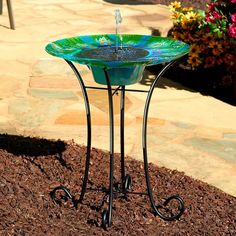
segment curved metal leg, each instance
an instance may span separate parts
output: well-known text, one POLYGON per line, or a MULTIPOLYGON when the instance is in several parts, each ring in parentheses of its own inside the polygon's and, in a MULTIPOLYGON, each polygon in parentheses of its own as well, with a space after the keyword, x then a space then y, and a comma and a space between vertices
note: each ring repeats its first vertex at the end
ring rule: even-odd
POLYGON ((70 66, 75 74, 80 84, 85 104, 87 121, 87 150, 86 157, 85 170, 83 182, 80 197, 78 201, 81 203, 83 200, 87 185, 89 169, 90 162, 91 144, 91 118, 89 102, 87 93, 81 76, 76 68, 71 61, 67 61, 66 59, 66 61, 70 66))
POLYGON ((82 79, 80 74, 76 68, 73 64, 73 63, 67 60, 65 60, 69 65, 72 69, 78 80, 81 88, 85 104, 87 120, 87 150, 86 157, 85 170, 82 187, 79 200, 75 200, 73 196, 72 196, 67 188, 63 186, 56 187, 50 194, 54 201, 58 203, 59 200, 56 197, 56 191, 61 190, 63 190, 68 197, 72 200, 75 206, 83 201, 84 195, 85 194, 88 180, 89 167, 90 163, 91 143, 91 119, 89 102, 88 97, 85 86, 82 79))
POLYGON ((130 175, 127 174, 126 176, 125 171, 125 160, 124 141, 124 124, 125 106, 125 86, 121 86, 121 90, 120 105, 120 143, 121 161, 121 190, 125 195, 126 197, 127 190, 129 190, 131 186, 131 182, 132 182, 130 175))
MULTIPOLYGON (((123 185, 125 178, 125 174, 124 157, 124 118, 125 100, 125 86, 122 86, 121 89, 120 106, 120 143, 121 161, 121 181, 122 185, 123 185)), ((123 186, 122 187, 123 189, 123 186)))
POLYGON ((112 223, 112 215, 113 195, 113 183, 114 163, 114 120, 113 105, 112 90, 108 73, 105 67, 104 71, 107 83, 108 96, 109 108, 109 117, 110 137, 110 167, 109 186, 109 206, 108 210, 104 210, 103 212, 102 219, 102 225, 105 229, 108 225, 108 228, 112 223))
POLYGON ((149 175, 148 165, 147 150, 147 124, 149 107, 153 91, 159 79, 160 79, 164 72, 168 70, 170 66, 172 66, 175 61, 171 62, 164 67, 157 76, 150 89, 148 93, 145 105, 144 111, 143 122, 142 139, 143 153, 144 165, 146 181, 148 195, 153 209, 155 213, 156 214, 161 218, 164 220, 168 220, 169 221, 177 219, 183 214, 184 210, 184 204, 183 199, 179 196, 178 195, 169 197, 163 204, 163 206, 159 205, 160 206, 156 206, 153 196, 152 191, 149 175), (176 200, 179 204, 179 210, 177 214, 169 216, 166 216, 160 212, 159 208, 165 208, 169 204, 171 200, 176 200))

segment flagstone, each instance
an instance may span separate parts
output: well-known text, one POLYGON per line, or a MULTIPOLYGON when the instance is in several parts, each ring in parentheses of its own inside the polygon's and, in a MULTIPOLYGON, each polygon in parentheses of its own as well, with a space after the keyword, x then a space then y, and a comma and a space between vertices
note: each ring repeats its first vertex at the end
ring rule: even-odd
MULTIPOLYGON (((166 35, 172 24, 168 7, 161 5, 126 5, 112 4, 102 0, 39 0, 22 0, 13 2, 16 30, 9 30, 9 20, 6 11, 6 4, 4 4, 4 13, 1 17, 0 36, 0 132, 4 133, 67 140, 73 139, 78 143, 86 145, 87 133, 85 107, 80 86, 73 72, 64 60, 51 56, 45 52, 45 44, 58 39, 80 35, 108 33, 114 33, 115 29, 114 10, 120 8, 124 20, 119 28, 119 33, 144 34, 152 35, 152 31, 159 30, 162 36, 166 35)), ((236 167, 235 163, 236 117, 235 107, 211 97, 189 90, 177 83, 171 82, 165 78, 156 86, 150 105, 148 124, 148 149, 149 161, 172 169, 183 170, 186 174, 214 185, 231 194, 236 196, 236 167)), ((142 159, 142 118, 147 93, 134 93, 126 91, 125 120, 125 154, 137 159, 142 159)), ((95 90, 88 90, 88 95, 90 100, 92 125, 92 146, 109 150, 109 124, 107 91, 95 90)), ((115 151, 120 152, 119 124, 120 120, 120 95, 114 95, 115 127, 115 151)), ((127 88, 147 90, 155 78, 153 74, 145 71, 142 81, 127 88)), ((86 85, 93 86, 106 87, 95 83, 90 72, 86 66, 76 65, 80 72, 86 85)))
POLYGON ((40 89, 30 88, 28 91, 29 95, 30 95, 37 98, 43 98, 60 99, 65 99, 74 100, 78 100, 78 97, 77 97, 75 92, 74 91, 66 90, 56 90, 44 89, 40 89))

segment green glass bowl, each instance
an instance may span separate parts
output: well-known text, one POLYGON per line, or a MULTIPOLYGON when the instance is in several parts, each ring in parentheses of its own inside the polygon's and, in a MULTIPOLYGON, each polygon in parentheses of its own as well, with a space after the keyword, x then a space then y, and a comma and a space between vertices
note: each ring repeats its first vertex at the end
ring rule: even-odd
POLYGON ((124 34, 117 36, 114 34, 104 34, 102 35, 87 35, 61 39, 51 43, 46 46, 46 51, 50 54, 74 62, 87 65, 92 71, 95 81, 100 84, 106 84, 106 80, 104 72, 104 68, 107 69, 111 85, 130 85, 139 82, 142 78, 144 68, 147 66, 158 64, 171 61, 181 57, 189 52, 189 45, 183 42, 170 38, 146 35, 132 35, 124 34), (115 45, 118 39, 118 47, 115 45))

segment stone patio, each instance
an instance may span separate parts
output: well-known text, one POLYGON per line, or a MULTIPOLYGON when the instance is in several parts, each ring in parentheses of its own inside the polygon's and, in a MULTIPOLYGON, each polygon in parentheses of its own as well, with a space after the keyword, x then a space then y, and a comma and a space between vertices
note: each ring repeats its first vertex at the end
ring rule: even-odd
MULTIPOLYGON (((114 33, 114 10, 119 7, 123 16, 123 22, 120 29, 122 33, 137 34, 151 34, 153 29, 158 29, 164 37, 172 24, 168 7, 161 5, 115 5, 99 0, 68 0, 46 1, 20 0, 13 2, 16 30, 10 30, 6 8, 4 8, 4 14, 0 16, 0 80, 0 132, 4 133, 47 138, 51 139, 74 140, 80 144, 86 144, 86 120, 83 101, 78 82, 69 67, 64 61, 49 55, 44 51, 46 44, 57 39, 78 35, 110 33, 114 33)), ((168 86, 168 80, 164 88, 157 87, 150 106, 148 138, 149 146, 149 160, 155 164, 182 171, 188 175, 213 185, 236 197, 236 108, 211 97, 204 96, 196 92, 191 92, 178 85, 178 89, 168 86)), ((125 143, 126 154, 137 159, 142 159, 141 133, 142 116, 146 94, 126 92, 126 127, 125 143)), ((91 107, 93 128, 92 133, 92 146, 108 150, 108 127, 107 96, 105 91, 89 90, 89 96, 91 107)), ((119 96, 115 96, 116 152, 119 152, 119 96)), ((84 66, 77 65, 87 85, 95 85, 90 71, 84 66)), ((137 89, 148 89, 147 85, 137 84, 129 87, 137 89)), ((146 80, 152 80, 154 75, 146 72, 144 76, 146 80)))

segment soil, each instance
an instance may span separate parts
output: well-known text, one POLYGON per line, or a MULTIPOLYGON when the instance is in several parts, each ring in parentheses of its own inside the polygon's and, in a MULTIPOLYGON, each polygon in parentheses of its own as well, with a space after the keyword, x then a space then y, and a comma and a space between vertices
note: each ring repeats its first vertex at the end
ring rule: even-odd
MULTIPOLYGON (((188 236, 203 235, 220 236, 227 235, 236 236, 236 198, 227 194, 216 188, 205 183, 186 176, 184 173, 156 166, 152 164, 149 165, 151 180, 155 199, 158 204, 162 203, 167 196, 179 194, 185 201, 186 210, 179 220, 171 222, 161 220, 158 216, 154 216, 147 196, 128 195, 127 199, 121 196, 116 196, 114 200, 113 213, 113 225, 107 230, 100 228, 102 212, 107 206, 103 193, 88 190, 82 204, 78 204, 76 210, 70 201, 64 201, 59 205, 52 201, 49 192, 60 184, 69 188, 76 199, 78 200, 83 176, 86 147, 77 145, 73 141, 69 142, 56 141, 18 136, 6 135, 0 135, 0 235, 65 235, 148 235, 152 236, 157 235, 181 235, 188 236)), ((109 167, 109 153, 104 151, 93 148, 92 153, 88 187, 95 188, 106 187, 108 183, 109 167)), ((146 191, 143 166, 142 162, 126 157, 126 171, 132 178, 132 191, 146 191)), ((115 153, 115 183, 119 183, 120 156, 115 153)))

